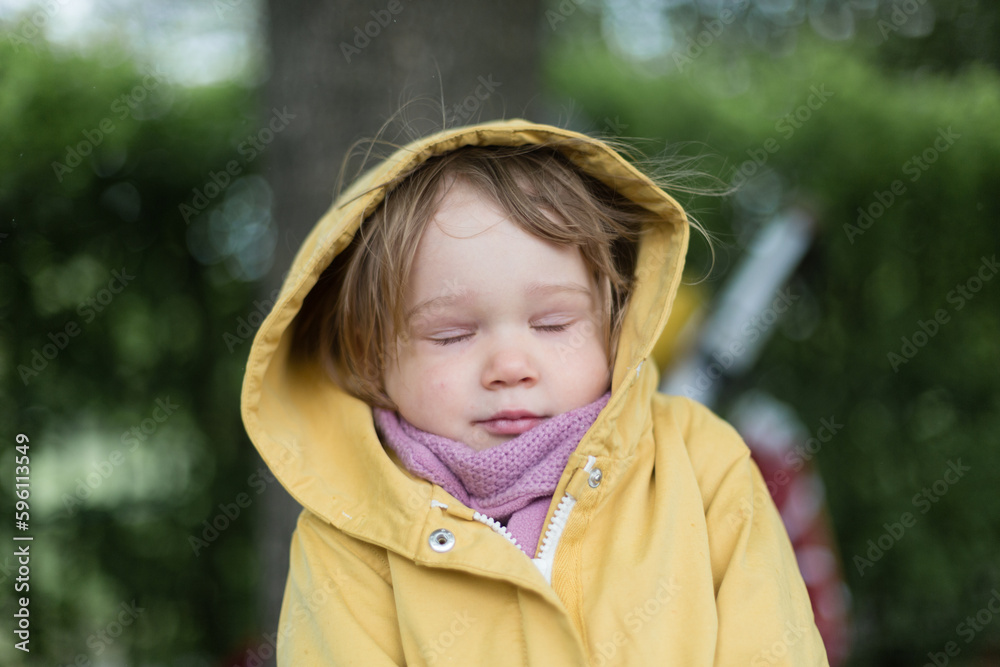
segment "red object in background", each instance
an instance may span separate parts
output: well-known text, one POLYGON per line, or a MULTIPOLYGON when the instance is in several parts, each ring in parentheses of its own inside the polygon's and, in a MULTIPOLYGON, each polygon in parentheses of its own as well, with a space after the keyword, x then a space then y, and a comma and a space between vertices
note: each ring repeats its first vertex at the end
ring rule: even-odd
POLYGON ((793 547, 812 605, 817 627, 824 641, 830 665, 834 667, 843 663, 850 651, 850 595, 843 578, 842 567, 825 504, 825 487, 810 463, 816 453, 835 438, 839 425, 826 419, 818 426, 815 436, 811 437, 791 409, 767 394, 755 392, 742 397, 729 418, 745 440, 781 515, 793 547))
POLYGON ((240 647, 234 650, 217 664, 217 667, 268 667, 276 664, 276 653, 277 631, 270 633, 263 633, 257 637, 245 639, 240 647))

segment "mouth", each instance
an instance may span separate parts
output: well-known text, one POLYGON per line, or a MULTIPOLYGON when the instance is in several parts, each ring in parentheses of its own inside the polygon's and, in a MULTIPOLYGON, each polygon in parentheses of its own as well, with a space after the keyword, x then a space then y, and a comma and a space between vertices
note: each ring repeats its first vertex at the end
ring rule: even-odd
POLYGON ((519 435, 542 423, 546 418, 524 410, 506 410, 497 413, 485 420, 475 422, 493 435, 519 435))

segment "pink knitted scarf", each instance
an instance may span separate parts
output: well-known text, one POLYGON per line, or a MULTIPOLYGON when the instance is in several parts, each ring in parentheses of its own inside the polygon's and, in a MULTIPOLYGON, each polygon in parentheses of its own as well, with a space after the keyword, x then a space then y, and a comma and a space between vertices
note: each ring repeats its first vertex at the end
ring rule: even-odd
POLYGON ((551 499, 568 459, 610 398, 608 392, 592 403, 553 417, 508 441, 481 451, 476 451, 464 443, 418 429, 394 412, 378 408, 373 410, 382 441, 396 453, 405 467, 412 473, 439 485, 469 507, 504 524, 522 550, 531 557, 535 553, 551 499))

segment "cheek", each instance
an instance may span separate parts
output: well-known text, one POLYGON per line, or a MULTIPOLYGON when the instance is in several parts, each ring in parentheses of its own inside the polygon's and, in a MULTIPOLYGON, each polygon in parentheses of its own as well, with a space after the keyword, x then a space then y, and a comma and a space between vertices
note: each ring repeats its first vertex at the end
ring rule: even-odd
POLYGON ((551 357, 552 361, 560 366, 565 366, 568 373, 588 368, 596 363, 600 365, 607 365, 607 352, 603 338, 603 333, 598 326, 586 322, 578 328, 554 342, 554 353, 551 357))
POLYGON ((460 386, 461 374, 464 365, 457 359, 442 358, 433 354, 422 353, 418 352, 404 359, 401 365, 401 370, 407 384, 416 391, 424 392, 430 398, 436 395, 441 395, 460 386))
POLYGON ((579 388, 581 392, 588 393, 594 386, 602 384, 609 376, 607 355, 603 341, 596 338, 588 338, 574 353, 571 358, 567 358, 563 361, 556 361, 559 370, 563 373, 572 387, 579 388))
POLYGON ((461 363, 453 362, 447 363, 437 363, 428 369, 428 386, 440 396, 445 396, 462 389, 463 371, 464 366, 461 363))

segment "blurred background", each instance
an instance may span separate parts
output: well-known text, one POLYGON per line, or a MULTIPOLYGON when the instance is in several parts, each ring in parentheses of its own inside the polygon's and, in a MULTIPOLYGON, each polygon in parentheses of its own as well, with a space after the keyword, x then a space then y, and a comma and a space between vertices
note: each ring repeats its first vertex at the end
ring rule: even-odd
MULTIPOLYGON (((629 141, 649 156, 669 156, 706 174, 679 182, 677 196, 716 238, 714 263, 706 243, 694 237, 678 309, 657 355, 666 376, 698 357, 708 380, 690 374, 677 393, 710 389, 712 407, 741 426, 778 501, 790 503, 786 523, 807 502, 822 525, 823 559, 799 552, 804 574, 823 569, 834 632, 826 638, 835 665, 1000 665, 1000 384, 1000 282, 996 257, 1000 235, 1000 4, 978 0, 594 0, 414 3, 229 0, 141 3, 136 0, 0 0, 0 490, 5 514, 0 539, 14 543, 16 435, 29 438, 31 654, 12 647, 18 566, 10 547, 0 557, 4 665, 127 665, 229 666, 273 664, 273 642, 296 506, 262 466, 240 423, 239 392, 250 343, 300 242, 332 200, 346 152, 356 140, 379 133, 388 141, 497 117, 523 117, 629 141), (748 257, 767 256, 796 232, 786 271, 730 330, 748 353, 698 346, 719 316, 751 298, 730 288, 756 275, 737 270, 748 257), (806 497, 784 497, 805 471, 813 481, 806 497), (793 212, 805 227, 774 226, 793 212)), ((349 179, 363 163, 354 158, 344 170, 349 179)))

